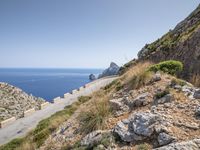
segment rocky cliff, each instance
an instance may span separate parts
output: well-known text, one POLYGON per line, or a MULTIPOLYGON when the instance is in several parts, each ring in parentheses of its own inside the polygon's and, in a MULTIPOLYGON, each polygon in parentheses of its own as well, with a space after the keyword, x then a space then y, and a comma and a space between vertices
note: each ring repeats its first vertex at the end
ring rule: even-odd
POLYGON ((155 62, 160 62, 160 61, 172 59, 182 61, 184 64, 184 71, 182 75, 185 79, 189 79, 193 74, 200 74, 200 5, 199 5, 196 10, 193 11, 186 19, 181 22, 172 30, 156 41, 150 44, 145 45, 145 46, 138 54, 139 61, 140 60, 149 60, 155 62))
POLYGON ((25 111, 31 108, 39 109, 39 105, 44 102, 44 100, 40 98, 37 98, 31 95, 29 95, 20 89, 9 84, 0 82, 0 120, 4 120, 11 117, 16 116, 14 117, 19 118, 23 116, 23 111, 25 111))
POLYGON ((98 78, 102 78, 108 76, 117 75, 119 71, 120 67, 116 64, 117 63, 111 62, 109 68, 105 69, 102 74, 100 74, 98 78))

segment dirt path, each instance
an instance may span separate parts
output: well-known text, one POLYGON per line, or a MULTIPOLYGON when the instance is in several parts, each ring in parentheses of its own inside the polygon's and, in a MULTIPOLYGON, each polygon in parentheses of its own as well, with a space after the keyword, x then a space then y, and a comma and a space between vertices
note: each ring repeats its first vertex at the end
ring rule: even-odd
POLYGON ((89 95, 95 91, 99 90, 100 88, 105 86, 112 82, 113 80, 117 78, 118 77, 111 77, 107 78, 103 78, 90 83, 89 83, 87 87, 76 93, 64 99, 65 98, 62 99, 63 101, 59 103, 51 104, 46 108, 42 110, 37 111, 33 114, 30 116, 16 120, 15 123, 4 128, 0 129, 0 145, 3 144, 4 144, 15 138, 21 137, 25 135, 37 125, 39 121, 40 121, 50 116, 56 112, 61 110, 64 109, 65 106, 69 105, 75 101, 76 101, 79 96, 89 95))

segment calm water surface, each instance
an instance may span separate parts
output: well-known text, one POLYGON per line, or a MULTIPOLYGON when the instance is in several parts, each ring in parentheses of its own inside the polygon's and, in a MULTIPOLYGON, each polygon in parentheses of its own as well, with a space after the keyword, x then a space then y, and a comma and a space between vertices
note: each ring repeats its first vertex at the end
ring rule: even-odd
POLYGON ((20 88, 29 94, 33 94, 34 96, 41 97, 49 101, 58 96, 63 96, 64 93, 69 92, 74 89, 78 88, 89 82, 90 82, 88 76, 92 73, 96 75, 100 74, 102 71, 102 69, 0 69, 0 82, 6 82, 12 85, 16 86, 20 88))

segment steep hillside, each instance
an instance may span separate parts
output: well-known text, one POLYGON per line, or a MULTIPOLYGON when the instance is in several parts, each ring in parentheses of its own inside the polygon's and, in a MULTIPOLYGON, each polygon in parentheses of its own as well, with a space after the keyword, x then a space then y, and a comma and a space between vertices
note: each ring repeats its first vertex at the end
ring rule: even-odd
POLYGON ((181 22, 172 30, 156 41, 150 44, 145 45, 145 46, 138 54, 138 59, 141 60, 149 60, 154 62, 158 62, 171 59, 178 60, 184 63, 184 70, 182 76, 186 79, 190 79, 192 75, 196 74, 200 74, 200 5, 199 5, 196 10, 191 13, 185 20, 181 22))
POLYGON ((39 104, 43 103, 44 101, 43 99, 34 97, 34 96, 29 95, 20 89, 9 84, 0 82, 0 120, 4 120, 6 119, 14 116, 18 118, 22 117, 23 113, 23 111, 33 108, 39 109, 39 104))

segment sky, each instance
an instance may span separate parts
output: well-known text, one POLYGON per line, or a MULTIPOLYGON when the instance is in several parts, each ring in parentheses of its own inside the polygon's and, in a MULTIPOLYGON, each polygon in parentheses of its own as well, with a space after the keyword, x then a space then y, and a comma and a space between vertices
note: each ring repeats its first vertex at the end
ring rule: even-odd
POLYGON ((199 5, 199 0, 0 0, 0 67, 3 68, 104 68, 108 66, 112 60, 120 66, 132 59, 137 57, 137 53, 146 43, 150 43, 157 39, 167 32, 175 27, 177 23, 181 21, 191 13, 199 5))

